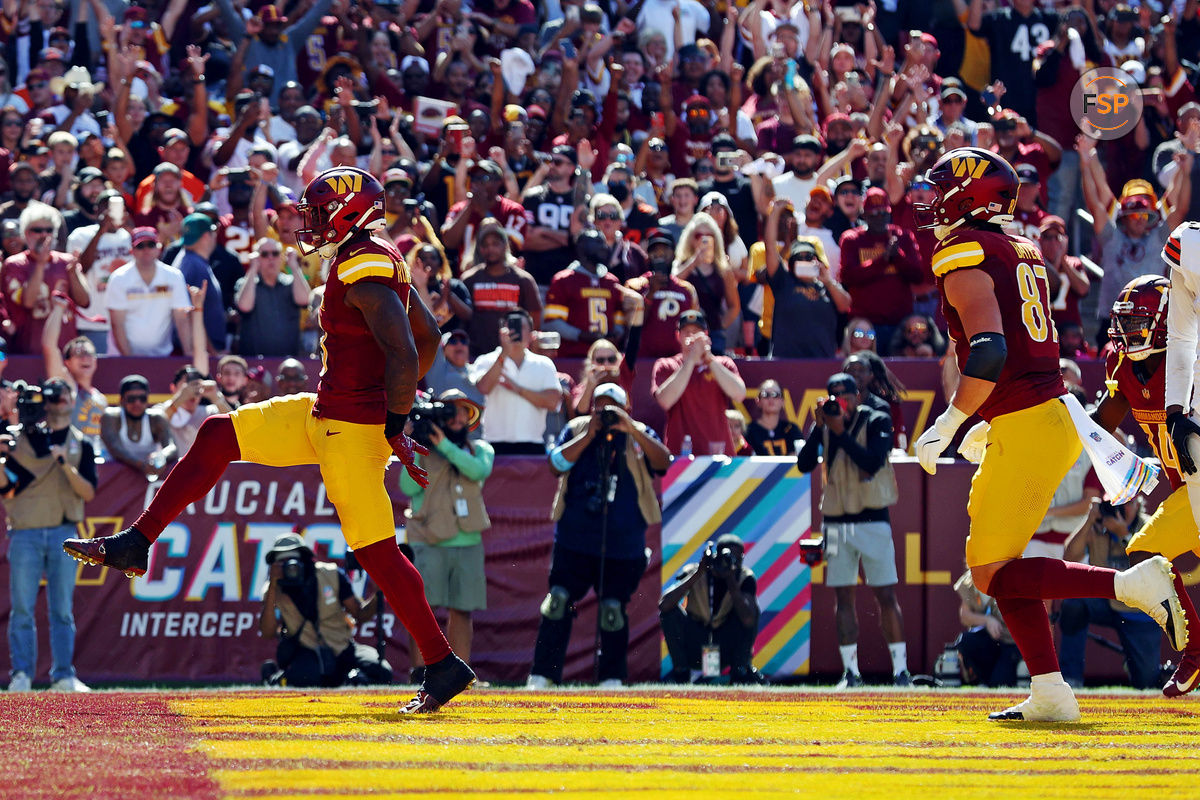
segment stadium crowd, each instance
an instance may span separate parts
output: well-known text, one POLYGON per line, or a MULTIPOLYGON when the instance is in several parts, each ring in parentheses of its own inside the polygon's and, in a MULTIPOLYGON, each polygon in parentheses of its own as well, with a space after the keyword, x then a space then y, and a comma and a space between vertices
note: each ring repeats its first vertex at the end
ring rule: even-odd
MULTIPOLYGON (((424 384, 432 396, 456 389, 482 407, 482 435, 500 453, 546 453, 572 418, 589 412, 597 386, 613 383, 629 393, 638 362, 651 364, 654 396, 668 417, 662 439, 672 453, 793 454, 803 434, 783 412, 778 382, 762 384, 754 423, 725 412, 747 396, 737 358, 837 358, 895 423, 895 445, 907 447, 897 387, 882 358, 941 358, 948 347, 930 262, 934 233, 916 227, 915 207, 934 197, 924 172, 947 150, 971 144, 1005 156, 1022 184, 1011 231, 1041 243, 1063 359, 1095 359, 1107 343, 1108 313, 1120 288, 1137 275, 1162 272, 1161 249, 1177 221, 1197 218, 1200 195, 1191 193, 1200 147, 1200 21, 1195 0, 1067 3, 883 0, 878 3, 697 0, 320 0, 279 1, 4 0, 0 20, 0 328, 8 354, 43 355, 48 377, 63 377, 75 391, 75 424, 107 456, 154 476, 187 449, 206 415, 304 387, 322 349, 316 320, 328 264, 297 246, 298 198, 312 177, 332 166, 360 166, 385 187, 386 237, 406 256, 415 289, 442 327, 442 354, 424 384), (1121 67, 1139 83, 1144 109, 1131 135, 1102 142, 1080 136, 1069 98, 1082 73, 1099 66, 1121 67), (118 355, 173 357, 181 366, 169 388, 130 376, 118 386, 94 386, 96 359, 118 355), (256 356, 286 358, 274 377, 251 365, 256 356), (583 359, 579 374, 565 374, 554 359, 583 359), (151 392, 171 399, 147 412, 151 392)), ((15 397, 7 383, 0 392, 0 413, 13 414, 15 397)))
POLYGON ((327 166, 360 166, 386 187, 387 235, 407 257, 415 285, 446 333, 465 331, 471 360, 494 352, 506 313, 528 311, 533 352, 581 358, 597 340, 613 341, 626 363, 677 355, 678 316, 690 309, 703 311, 712 355, 795 358, 846 356, 864 346, 885 356, 941 356, 946 347, 929 260, 934 234, 915 228, 913 206, 931 199, 924 171, 942 152, 965 143, 997 151, 1013 162, 1023 185, 1012 230, 1043 243, 1065 357, 1094 356, 1095 318, 1102 347, 1111 300, 1131 276, 1163 271, 1157 255, 1173 223, 1195 211, 1191 188, 1200 117, 1192 86, 1200 42, 1195 3, 1131 7, 1102 0, 1059 8, 1025 2, 813 4, 760 0, 742 6, 693 0, 591 3, 515 0, 323 1, 275 5, 179 0, 143 7, 112 0, 5 3, 0 71, 0 163, 3 329, 10 353, 37 353, 56 299, 66 300, 57 346, 84 335, 101 355, 194 355, 188 286, 201 290, 202 338, 212 354, 314 357, 320 351, 314 311, 322 295, 322 259, 298 251, 296 199, 310 179, 327 166), (1144 111, 1132 135, 1110 143, 1082 138, 1069 110, 1071 88, 1093 66, 1122 66, 1143 85, 1144 111), (640 337, 627 322, 639 294, 646 311, 640 337))

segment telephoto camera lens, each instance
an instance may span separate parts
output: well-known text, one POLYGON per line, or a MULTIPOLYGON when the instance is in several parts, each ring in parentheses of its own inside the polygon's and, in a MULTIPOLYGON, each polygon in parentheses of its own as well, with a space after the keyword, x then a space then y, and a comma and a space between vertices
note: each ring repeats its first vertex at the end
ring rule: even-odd
POLYGON ((281 573, 280 584, 284 586, 293 587, 302 585, 304 581, 304 566, 302 561, 297 558, 289 558, 281 562, 281 573))

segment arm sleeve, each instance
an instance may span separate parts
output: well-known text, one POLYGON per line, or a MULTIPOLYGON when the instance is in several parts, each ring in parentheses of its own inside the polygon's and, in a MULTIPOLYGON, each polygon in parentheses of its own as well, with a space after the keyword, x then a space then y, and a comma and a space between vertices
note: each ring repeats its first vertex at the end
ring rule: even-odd
POLYGON ((14 489, 14 494, 19 494, 33 482, 35 476, 29 471, 19 464, 15 459, 10 456, 4 465, 5 479, 14 489))
POLYGON ((245 26, 245 22, 241 15, 235 10, 231 0, 216 0, 216 2, 226 26, 229 35, 235 42, 245 38, 246 34, 245 26))
POLYGON ((480 441, 473 443, 474 454, 468 452, 452 443, 447 439, 443 439, 437 449, 468 481, 481 482, 491 474, 494 461, 494 451, 490 444, 480 441))
POLYGON ((865 447, 860 446, 848 432, 837 438, 839 447, 845 452, 858 467, 872 476, 886 464, 892 441, 892 426, 890 417, 880 412, 871 413, 866 423, 868 427, 866 443, 865 447))
POLYGON ((797 454, 797 468, 801 473, 808 474, 816 468, 821 449, 822 437, 819 428, 814 427, 805 443, 797 454))
POLYGON ((328 11, 332 4, 332 0, 318 0, 309 11, 305 14, 293 25, 286 32, 289 43, 294 42, 293 48, 297 53, 305 47, 307 40, 315 29, 323 15, 328 11))
POLYGON ((80 462, 78 468, 81 477, 93 486, 93 488, 98 487, 98 478, 96 470, 94 450, 89 440, 84 438, 82 444, 80 462))
POLYGON ((858 249, 855 245, 855 237, 849 235, 849 231, 841 237, 840 246, 840 281, 844 287, 848 289, 859 284, 862 271, 862 266, 858 254, 858 249))

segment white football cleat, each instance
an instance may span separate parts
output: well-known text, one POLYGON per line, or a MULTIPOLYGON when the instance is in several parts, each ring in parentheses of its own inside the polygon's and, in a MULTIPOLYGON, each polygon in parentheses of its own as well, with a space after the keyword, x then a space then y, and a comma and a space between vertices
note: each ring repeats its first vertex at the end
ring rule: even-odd
POLYGON ((1184 650, 1188 640, 1187 621, 1174 586, 1170 562, 1162 556, 1155 556, 1115 575, 1114 587, 1117 600, 1127 605, 1137 608, 1153 618, 1163 629, 1172 648, 1178 651, 1184 650))
POLYGON ((1079 706, 1070 686, 1060 678, 1058 683, 1031 685, 1031 696, 1024 701, 1003 711, 989 714, 989 721, 1063 722, 1074 722, 1080 719, 1079 706))

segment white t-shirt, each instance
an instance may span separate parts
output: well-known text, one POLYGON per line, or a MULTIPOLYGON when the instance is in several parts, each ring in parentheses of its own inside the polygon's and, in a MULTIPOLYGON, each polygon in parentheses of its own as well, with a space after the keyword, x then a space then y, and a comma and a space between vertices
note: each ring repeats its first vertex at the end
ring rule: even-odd
POLYGON ((670 59, 674 51, 673 22, 672 8, 678 4, 681 12, 682 43, 687 44, 695 43, 698 34, 706 35, 710 25, 710 15, 705 6, 696 0, 682 0, 677 3, 670 0, 648 0, 643 5, 636 21, 638 30, 655 30, 665 32, 666 58, 670 59))
MULTIPOLYGON (((95 260, 86 274, 91 294, 92 301, 86 312, 91 316, 105 317, 103 322, 92 322, 79 318, 76 326, 81 330, 108 330, 107 309, 107 286, 113 271, 132 261, 131 234, 126 230, 120 228, 117 232, 103 234, 97 246, 95 260)), ((100 228, 96 224, 79 227, 69 235, 67 241, 67 251, 73 253, 83 253, 100 228)))
POLYGON ((776 196, 790 201, 794 208, 796 218, 798 222, 803 222, 810 191, 815 187, 817 182, 816 173, 806 179, 799 178, 794 172, 790 171, 772 179, 774 190, 776 196))
MULTIPOLYGON (((181 272, 162 262, 156 262, 157 268, 153 279, 148 283, 143 280, 134 263, 130 262, 114 271, 108 281, 107 308, 111 310, 124 310, 126 315, 125 333, 132 355, 147 356, 166 356, 172 352, 173 311, 177 309, 190 309, 192 305, 186 284, 181 272)), ((110 330, 109 353, 119 353, 110 330)))
MULTIPOLYGON (((482 420, 483 438, 490 442, 541 442, 546 426, 547 411, 534 405, 509 389, 498 384, 487 396, 482 420)), ((503 374, 512 382, 528 390, 537 392, 560 388, 554 364, 549 358, 527 351, 519 368, 512 360, 506 359, 503 366, 503 374)), ((502 351, 498 347, 495 351, 480 356, 469 368, 470 380, 476 383, 492 366, 502 351)))

